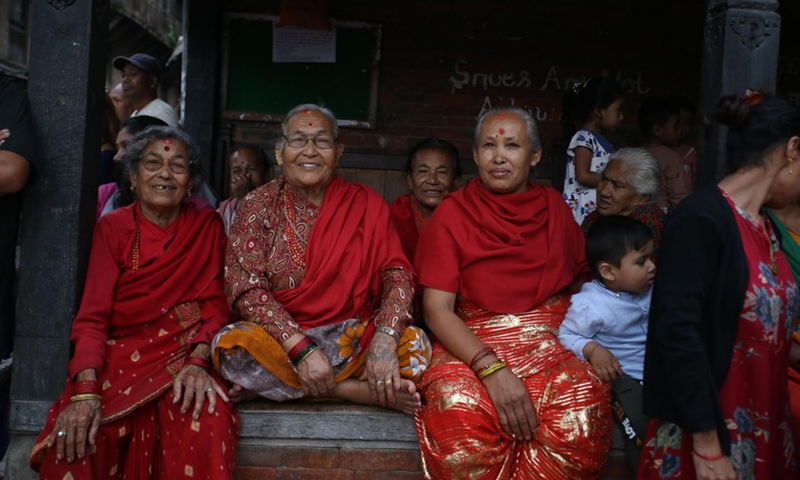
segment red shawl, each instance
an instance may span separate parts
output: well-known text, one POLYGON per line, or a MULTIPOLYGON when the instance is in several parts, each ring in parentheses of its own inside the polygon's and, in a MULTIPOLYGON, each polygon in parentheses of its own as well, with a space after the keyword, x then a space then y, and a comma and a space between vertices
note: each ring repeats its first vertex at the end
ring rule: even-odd
POLYGON ((477 178, 466 187, 446 197, 438 207, 421 235, 415 263, 421 285, 458 294, 487 310, 500 313, 519 313, 532 310, 548 298, 570 285, 578 275, 586 272, 584 237, 568 206, 555 190, 530 183, 528 191, 518 194, 495 194, 488 191, 477 178))
POLYGON ((416 223, 413 207, 414 197, 410 194, 399 196, 390 206, 390 214, 394 225, 397 231, 404 251, 410 262, 414 261, 420 230, 416 223))
POLYGON ((304 278, 297 287, 273 292, 274 298, 283 305, 297 323, 306 329, 338 323, 349 318, 371 316, 382 295, 382 272, 386 267, 395 266, 405 268, 411 275, 412 269, 410 263, 405 257, 399 239, 390 219, 388 208, 383 198, 367 187, 353 183, 346 183, 336 175, 326 189, 318 218, 312 229, 305 255, 306 265, 304 278))
POLYGON ((210 342, 214 334, 231 319, 222 288, 223 257, 226 239, 221 221, 214 210, 199 211, 191 204, 185 205, 179 217, 169 226, 163 229, 147 221, 142 215, 138 203, 110 213, 100 219, 96 227, 81 307, 73 324, 72 339, 75 344, 75 354, 70 363, 70 378, 86 368, 96 368, 103 387, 103 418, 108 419, 119 416, 164 391, 182 366, 184 357, 193 343, 210 342), (132 253, 137 221, 140 229, 140 268, 132 271, 132 253))

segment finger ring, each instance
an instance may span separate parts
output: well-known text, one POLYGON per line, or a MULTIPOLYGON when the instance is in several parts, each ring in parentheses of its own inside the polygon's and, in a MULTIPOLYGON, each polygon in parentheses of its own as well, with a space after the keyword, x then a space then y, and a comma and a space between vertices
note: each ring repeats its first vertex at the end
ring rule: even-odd
POLYGON ((389 378, 384 381, 385 385, 387 385, 387 386, 392 384, 393 382, 391 378, 389 378))
POLYGON ((385 382, 383 380, 379 380, 377 381, 376 382, 376 386, 380 386, 384 385, 385 382))
POLYGON ((62 430, 61 430, 57 432, 57 436, 60 437, 64 437, 66 434, 66 432, 62 430))
POLYGON ((206 393, 211 392, 215 391, 213 387, 208 387, 205 391, 206 393))

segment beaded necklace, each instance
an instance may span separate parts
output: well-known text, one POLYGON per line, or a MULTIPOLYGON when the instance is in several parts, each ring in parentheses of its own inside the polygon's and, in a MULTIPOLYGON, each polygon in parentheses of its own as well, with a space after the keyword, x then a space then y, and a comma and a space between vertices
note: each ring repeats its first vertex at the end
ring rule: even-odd
POLYGON ((290 196, 287 188, 285 188, 283 193, 284 199, 284 211, 285 217, 290 228, 286 229, 285 236, 290 256, 295 264, 301 267, 305 267, 305 245, 307 245, 307 240, 302 237, 297 230, 295 223, 296 221, 294 203, 290 196))
POLYGON ((135 234, 133 242, 132 259, 132 271, 134 272, 138 270, 139 266, 139 261, 140 249, 139 245, 140 241, 140 228, 137 215, 134 211, 135 234))

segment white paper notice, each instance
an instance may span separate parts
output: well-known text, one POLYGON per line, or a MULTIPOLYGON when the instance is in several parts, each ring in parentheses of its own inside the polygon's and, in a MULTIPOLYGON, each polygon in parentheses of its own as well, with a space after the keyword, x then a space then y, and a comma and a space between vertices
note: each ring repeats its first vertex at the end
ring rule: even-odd
POLYGON ((273 27, 273 63, 336 63, 336 29, 330 31, 324 30, 315 30, 292 27, 273 27))

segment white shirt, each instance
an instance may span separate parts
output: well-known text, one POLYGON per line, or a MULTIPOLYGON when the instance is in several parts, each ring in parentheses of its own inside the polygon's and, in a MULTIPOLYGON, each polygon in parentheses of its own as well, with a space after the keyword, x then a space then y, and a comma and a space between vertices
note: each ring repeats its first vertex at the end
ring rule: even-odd
POLYGON ((160 99, 156 98, 146 105, 143 109, 134 111, 131 116, 145 115, 157 118, 165 122, 168 126, 175 127, 179 127, 179 119, 174 109, 168 104, 160 99))

